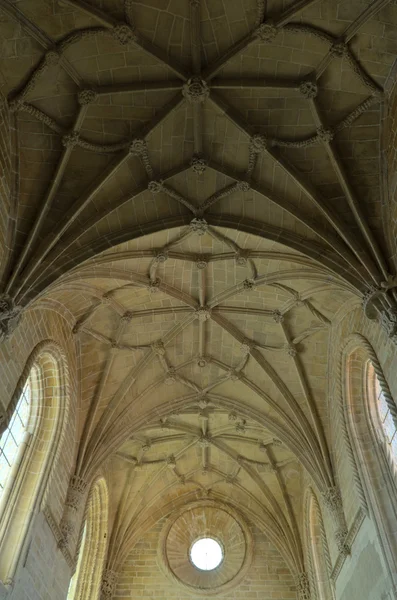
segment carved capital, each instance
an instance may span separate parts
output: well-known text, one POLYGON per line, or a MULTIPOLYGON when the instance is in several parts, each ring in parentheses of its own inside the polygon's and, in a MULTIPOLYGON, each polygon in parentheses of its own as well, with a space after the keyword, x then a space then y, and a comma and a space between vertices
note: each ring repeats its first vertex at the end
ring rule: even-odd
POLYGON ((109 569, 105 569, 102 574, 101 589, 101 593, 100 600, 112 600, 115 589, 117 578, 117 574, 113 570, 109 569))
POLYGON ((8 339, 18 325, 21 317, 21 313, 22 307, 16 305, 14 299, 7 294, 0 294, 0 343, 8 339))
POLYGON ((347 556, 350 554, 351 550, 349 545, 346 540, 348 532, 346 527, 343 527, 335 531, 335 539, 338 550, 343 556, 347 556))
POLYGON ((327 488, 322 494, 323 499, 326 506, 331 512, 342 509, 342 500, 340 491, 337 486, 327 488))
POLYGON ((83 505, 83 501, 87 486, 87 481, 78 476, 73 476, 70 480, 65 502, 65 506, 63 515, 60 524, 61 539, 59 540, 58 545, 61 549, 67 549, 74 532, 76 524, 76 513, 80 510, 83 505))
POLYGON ((58 543, 59 549, 63 549, 67 548, 69 544, 74 531, 74 523, 69 517, 65 517, 61 520, 59 529, 61 533, 61 538, 58 543))
POLYGON ((332 517, 335 529, 334 533, 336 542, 339 552, 345 555, 350 554, 350 548, 346 541, 347 534, 348 532, 345 519, 341 494, 338 486, 328 487, 328 489, 322 493, 322 498, 332 517))
POLYGON ((298 598, 300 600, 310 600, 310 587, 309 580, 308 576, 306 572, 299 572, 295 577, 295 581, 297 590, 298 598))
POLYGON ((387 284, 383 283, 382 287, 369 286, 363 297, 362 304, 365 315, 371 320, 377 320, 380 325, 390 339, 397 344, 397 306, 393 300, 392 305, 385 308, 390 302, 391 298, 387 295, 388 291, 387 284))
POLYGON ((387 336, 397 343, 397 309, 393 308, 389 308, 389 309, 381 311, 379 321, 382 328, 385 332, 387 336))
POLYGON ((83 499, 87 486, 87 482, 82 478, 77 476, 73 476, 70 480, 65 503, 65 507, 69 508, 75 511, 78 510, 83 499))

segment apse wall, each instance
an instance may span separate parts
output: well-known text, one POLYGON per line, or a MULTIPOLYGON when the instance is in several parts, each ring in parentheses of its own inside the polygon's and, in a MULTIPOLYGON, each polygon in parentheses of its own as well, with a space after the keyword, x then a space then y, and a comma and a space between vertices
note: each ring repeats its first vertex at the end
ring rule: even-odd
MULTIPOLYGON (((153 600, 163 600, 167 598, 175 600, 185 600, 187 596, 193 600, 208 600, 214 597, 213 593, 206 596, 189 593, 181 586, 176 584, 162 572, 158 560, 158 547, 165 519, 158 523, 134 546, 127 559, 120 575, 114 597, 120 600, 127 600, 149 597, 153 600)), ((285 562, 277 550, 269 541, 266 536, 251 524, 249 524, 254 544, 254 551, 251 565, 243 581, 218 597, 239 600, 276 598, 280 600, 295 600, 297 596, 293 577, 285 562)))

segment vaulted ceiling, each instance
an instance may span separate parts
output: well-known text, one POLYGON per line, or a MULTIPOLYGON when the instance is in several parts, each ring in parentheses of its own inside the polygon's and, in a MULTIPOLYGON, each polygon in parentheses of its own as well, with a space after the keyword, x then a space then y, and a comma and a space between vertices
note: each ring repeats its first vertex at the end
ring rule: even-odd
POLYGON ((293 569, 302 566, 301 519, 302 479, 305 469, 320 491, 333 485, 334 479, 327 439, 327 352, 330 328, 339 314, 389 277, 388 250, 382 227, 380 140, 384 85, 395 57, 391 32, 397 21, 397 6, 388 0, 336 2, 329 0, 125 0, 36 2, 0 0, 0 36, 3 41, 0 81, 14 120, 19 153, 10 222, 10 247, 3 275, 3 291, 23 310, 41 306, 58 310, 72 319, 80 354, 81 400, 77 473, 91 477, 105 460, 111 460, 113 519, 111 554, 114 563, 122 559, 146 523, 172 503, 199 495, 233 501, 248 517, 260 520, 293 569))

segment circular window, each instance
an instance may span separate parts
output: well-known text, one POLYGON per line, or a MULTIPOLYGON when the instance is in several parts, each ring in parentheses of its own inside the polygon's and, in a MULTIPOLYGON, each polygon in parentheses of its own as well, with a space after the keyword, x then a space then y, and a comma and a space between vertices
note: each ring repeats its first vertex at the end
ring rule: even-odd
POLYGON ((165 523, 160 536, 158 548, 158 556, 159 564, 164 573, 173 581, 193 592, 195 596, 211 597, 229 590, 242 581, 247 572, 252 560, 253 550, 253 542, 250 528, 233 508, 212 500, 200 500, 182 506, 169 517, 165 523))
POLYGON ((192 545, 190 552, 190 557, 193 564, 197 569, 208 571, 214 570, 223 561, 223 552, 220 544, 214 538, 201 538, 192 545))

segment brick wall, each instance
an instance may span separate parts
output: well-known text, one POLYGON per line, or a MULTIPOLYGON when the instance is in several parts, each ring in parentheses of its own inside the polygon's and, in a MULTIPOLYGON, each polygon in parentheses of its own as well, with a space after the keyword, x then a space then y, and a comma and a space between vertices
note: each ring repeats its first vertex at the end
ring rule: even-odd
MULTIPOLYGON (((157 560, 157 551, 160 531, 163 525, 163 520, 147 533, 145 537, 136 544, 128 557, 118 581, 115 597, 119 600, 151 598, 151 600, 163 599, 185 600, 187 596, 193 600, 208 600, 214 596, 196 596, 188 592, 186 588, 176 585, 161 572, 157 560)), ((296 595, 293 577, 280 554, 262 533, 253 526, 252 531, 255 545, 253 562, 245 578, 242 583, 222 596, 224 598, 232 598, 236 600, 263 600, 272 598, 280 600, 296 600, 296 595)))

